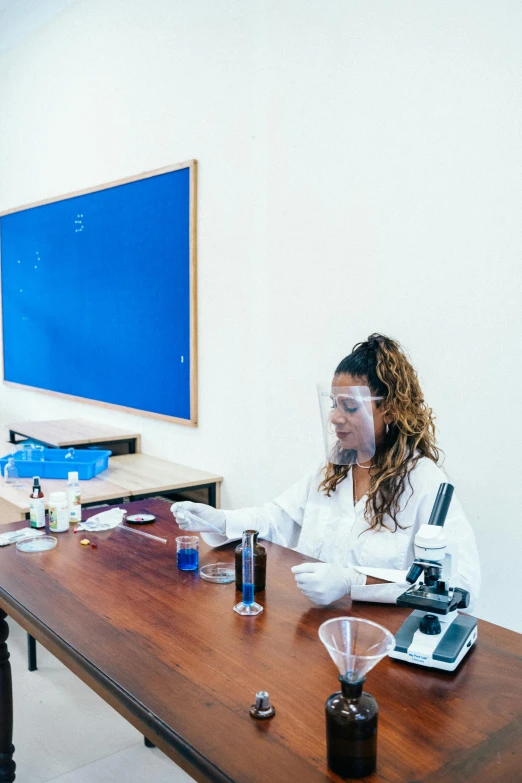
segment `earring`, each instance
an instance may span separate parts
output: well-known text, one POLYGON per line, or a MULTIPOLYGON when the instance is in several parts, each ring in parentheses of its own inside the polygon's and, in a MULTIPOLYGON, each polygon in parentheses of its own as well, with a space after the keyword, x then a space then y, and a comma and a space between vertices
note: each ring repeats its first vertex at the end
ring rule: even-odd
POLYGON ((389 425, 390 424, 386 423, 386 434, 390 433, 389 432, 389 425))

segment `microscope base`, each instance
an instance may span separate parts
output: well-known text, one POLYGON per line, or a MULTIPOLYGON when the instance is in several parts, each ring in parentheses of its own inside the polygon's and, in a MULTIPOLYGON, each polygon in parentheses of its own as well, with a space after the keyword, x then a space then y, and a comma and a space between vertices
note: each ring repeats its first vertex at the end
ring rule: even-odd
MULTIPOLYGON (((454 671, 477 639, 477 619, 468 615, 454 613, 454 617, 447 622, 441 622, 441 633, 437 635, 429 635, 422 633, 419 629, 420 622, 427 612, 415 609, 395 635, 396 645, 393 651, 389 653, 390 657, 426 667, 454 671)), ((439 616, 439 620, 443 621, 443 617, 439 616)))

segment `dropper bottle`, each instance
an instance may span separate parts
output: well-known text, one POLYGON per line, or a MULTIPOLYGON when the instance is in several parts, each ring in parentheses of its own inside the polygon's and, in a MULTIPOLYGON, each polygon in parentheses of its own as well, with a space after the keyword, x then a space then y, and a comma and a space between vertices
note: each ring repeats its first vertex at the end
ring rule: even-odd
POLYGON ((44 495, 40 485, 40 478, 36 475, 33 479, 33 485, 31 493, 29 506, 30 510, 30 528, 45 528, 45 508, 44 495))

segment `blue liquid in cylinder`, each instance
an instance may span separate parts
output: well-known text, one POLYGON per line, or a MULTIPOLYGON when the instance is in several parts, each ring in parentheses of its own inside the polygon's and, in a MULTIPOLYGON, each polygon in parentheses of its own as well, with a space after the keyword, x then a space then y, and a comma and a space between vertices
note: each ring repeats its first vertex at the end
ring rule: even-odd
POLYGON ((243 581, 242 594, 243 604, 249 605, 253 604, 254 600, 254 584, 248 584, 243 581))
POLYGON ((194 549, 184 549, 177 552, 177 563, 178 569, 183 570, 197 570, 198 566, 198 550, 194 549))

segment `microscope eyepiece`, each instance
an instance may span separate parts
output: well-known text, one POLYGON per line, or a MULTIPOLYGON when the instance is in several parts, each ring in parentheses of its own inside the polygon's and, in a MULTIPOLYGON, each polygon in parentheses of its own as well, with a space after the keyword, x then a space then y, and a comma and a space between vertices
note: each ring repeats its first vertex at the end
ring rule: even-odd
POLYGON ((434 505, 432 509, 428 524, 443 527, 451 501, 454 490, 453 485, 446 483, 442 483, 439 488, 434 505))

